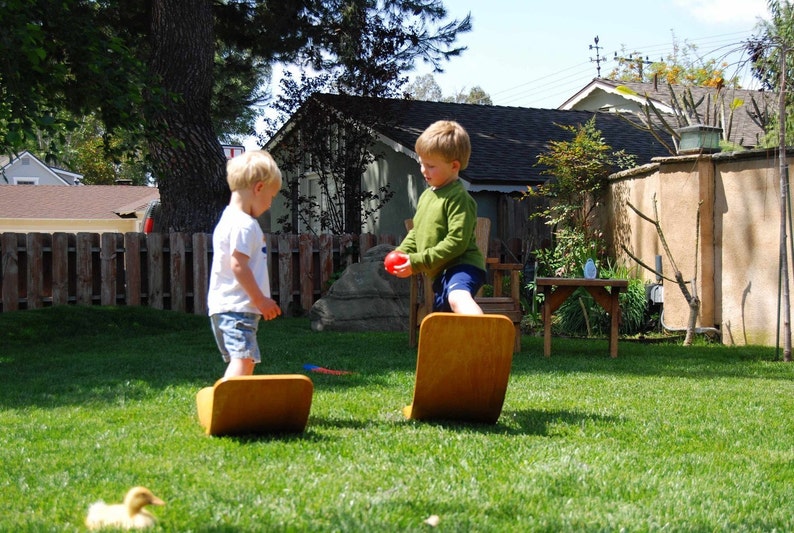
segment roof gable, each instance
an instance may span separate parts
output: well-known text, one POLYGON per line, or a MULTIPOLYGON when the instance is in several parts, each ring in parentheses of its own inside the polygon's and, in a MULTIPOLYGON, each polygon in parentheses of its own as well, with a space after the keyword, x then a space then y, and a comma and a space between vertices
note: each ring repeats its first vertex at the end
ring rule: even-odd
POLYGON ((764 133, 763 129, 753 121, 749 114, 753 109, 753 100, 763 109, 764 105, 776 107, 777 95, 773 92, 731 88, 723 88, 721 92, 725 99, 721 101, 722 107, 714 101, 718 90, 710 87, 675 85, 670 86, 666 83, 627 82, 596 78, 562 104, 558 109, 602 110, 607 111, 634 112, 638 105, 646 105, 646 98, 663 113, 673 114, 671 88, 679 101, 687 90, 691 92, 693 100, 700 103, 697 108, 702 120, 711 124, 715 123, 715 114, 731 117, 730 105, 737 104, 731 119, 731 139, 747 147, 754 147, 764 133), (624 106, 621 101, 632 102, 632 106, 624 106))
POLYGON ((42 161, 37 157, 28 151, 23 151, 18 156, 11 158, 7 156, 0 157, 0 184, 15 184, 15 178, 37 178, 39 185, 75 185, 82 177, 82 175, 49 166, 42 161))
MULTIPOLYGON (((503 190, 517 190, 546 181, 549 177, 542 173, 544 167, 536 165, 537 156, 547 150, 549 140, 569 140, 571 135, 557 125, 582 125, 594 116, 594 112, 477 105, 322 94, 314 97, 349 117, 366 116, 376 110, 380 116, 394 118, 376 122, 372 127, 394 148, 416 158, 413 148, 417 138, 432 122, 444 119, 457 121, 468 131, 472 145, 472 153, 468 168, 460 173, 461 178, 469 182, 474 190, 496 185, 503 190)), ((638 130, 615 115, 600 113, 596 119, 596 127, 601 131, 606 142, 616 150, 623 149, 636 156, 639 164, 648 163, 652 157, 668 155, 664 149, 649 133, 638 130)), ((268 150, 277 151, 280 136, 296 125, 292 120, 267 144, 268 150)), ((300 121, 299 111, 294 120, 300 121)))

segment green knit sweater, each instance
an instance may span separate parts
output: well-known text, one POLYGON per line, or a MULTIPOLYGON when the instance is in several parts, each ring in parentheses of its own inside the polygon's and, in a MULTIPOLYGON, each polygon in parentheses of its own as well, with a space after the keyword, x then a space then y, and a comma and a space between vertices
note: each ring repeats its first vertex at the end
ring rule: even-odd
POLYGON ((461 264, 467 264, 485 270, 485 260, 476 243, 475 230, 477 218, 477 208, 476 203, 463 186, 458 178, 439 189, 428 188, 420 196, 413 221, 414 225, 397 249, 408 254, 414 272, 424 272, 434 279, 447 268, 461 264))

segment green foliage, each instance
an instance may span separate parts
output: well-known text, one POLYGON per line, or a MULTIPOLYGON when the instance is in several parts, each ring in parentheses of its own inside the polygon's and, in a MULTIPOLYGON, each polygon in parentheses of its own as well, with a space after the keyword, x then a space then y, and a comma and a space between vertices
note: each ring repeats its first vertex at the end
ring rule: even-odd
POLYGON ((435 0, 411 0, 339 3, 331 0, 286 0, 279 2, 195 1, 190 2, 98 2, 91 0, 56 2, 33 0, 3 2, 0 42, 5 53, 0 54, 0 153, 11 153, 42 136, 62 148, 65 136, 76 128, 80 118, 96 112, 106 131, 145 134, 147 164, 160 184, 164 220, 174 231, 210 231, 229 194, 224 178, 225 161, 217 139, 251 132, 263 95, 272 62, 306 66, 322 72, 343 66, 342 86, 368 87, 377 96, 378 80, 398 78, 421 60, 437 67, 464 49, 454 45, 458 33, 471 30, 471 19, 449 20, 442 4, 435 0))
POLYGON ((550 207, 531 216, 543 218, 551 226, 582 232, 587 240, 593 240, 593 214, 601 204, 606 190, 608 176, 621 168, 629 168, 635 161, 623 151, 613 152, 596 127, 595 115, 583 125, 573 126, 558 126, 572 134, 573 138, 569 140, 549 142, 549 149, 538 156, 537 164, 547 167, 541 172, 552 177, 549 181, 535 189, 528 190, 527 195, 542 195, 551 199, 550 207))
MULTIPOLYGON (((555 330, 564 335, 583 336, 604 336, 609 334, 611 319, 607 312, 598 304, 586 290, 579 288, 560 307, 556 313, 557 322, 554 326, 555 330)), ((616 268, 608 265, 599 269, 599 277, 606 278, 629 279, 628 289, 619 295, 619 300, 621 312, 620 334, 632 336, 643 331, 648 303, 645 286, 642 280, 631 276, 635 273, 624 267, 616 268)))
POLYGON ((538 276, 575 277, 583 277, 583 268, 588 259, 593 259, 597 264, 606 258, 606 253, 603 247, 602 236, 599 231, 589 236, 582 232, 575 229, 561 228, 556 231, 554 235, 555 239, 554 246, 549 248, 536 250, 535 255, 538 261, 538 276))
MULTIPOLYGON (((767 4, 771 19, 760 21, 757 26, 757 34, 747 41, 746 48, 750 56, 753 77, 761 83, 763 89, 777 92, 784 91, 786 115, 785 122, 785 145, 790 146, 794 140, 794 122, 791 117, 794 106, 794 95, 790 89, 791 73, 794 68, 794 54, 790 51, 794 45, 794 6, 789 1, 769 0, 767 4), (781 60, 785 60, 786 84, 790 87, 781 87, 781 60)), ((780 145, 779 136, 780 123, 778 110, 774 110, 765 122, 767 134, 760 144, 765 147, 776 147, 780 145)), ((766 110, 761 110, 761 115, 766 115, 766 110)))
POLYGON ((196 417, 195 392, 213 383, 224 369, 205 317, 152 309, 71 306, 0 314, 0 369, 6 377, 0 390, 0 480, 7 509, 0 517, 0 530, 19 532, 81 532, 88 505, 95 501, 119 502, 130 486, 143 484, 167 502, 150 510, 158 517, 157 531, 429 531, 424 519, 438 514, 440 531, 526 532, 531 531, 793 531, 794 523, 790 507, 794 475, 790 465, 790 414, 794 409, 794 366, 775 361, 774 347, 621 343, 618 359, 609 359, 606 340, 554 339, 551 358, 543 358, 543 338, 524 337, 521 353, 515 355, 502 415, 496 425, 406 421, 399 410, 412 400, 417 350, 409 348, 405 332, 312 332, 308 319, 278 319, 259 326, 263 360, 256 374, 302 373, 306 363, 356 372, 345 377, 308 373, 315 386, 310 416, 305 434, 210 438, 204 435, 196 417))
POLYGON ((549 143, 549 150, 538 157, 538 163, 547 167, 544 173, 554 177, 535 191, 530 190, 527 195, 545 195, 551 200, 548 208, 533 214, 532 217, 542 217, 554 229, 552 246, 534 252, 538 263, 538 276, 583 277, 583 268, 588 259, 593 259, 597 265, 606 265, 608 260, 601 230, 595 222, 596 210, 602 205, 609 175, 619 169, 633 166, 634 160, 622 151, 614 152, 604 141, 596 125, 595 116, 584 125, 563 127, 574 135, 571 141, 553 141, 549 143))
POLYGON ((657 61, 639 51, 630 52, 623 47, 616 58, 617 66, 607 75, 607 79, 631 82, 642 82, 649 83, 655 81, 671 84, 704 87, 739 87, 739 77, 726 78, 726 69, 729 65, 714 58, 704 58, 695 44, 685 41, 681 42, 672 34, 673 51, 665 58, 661 58, 657 61))

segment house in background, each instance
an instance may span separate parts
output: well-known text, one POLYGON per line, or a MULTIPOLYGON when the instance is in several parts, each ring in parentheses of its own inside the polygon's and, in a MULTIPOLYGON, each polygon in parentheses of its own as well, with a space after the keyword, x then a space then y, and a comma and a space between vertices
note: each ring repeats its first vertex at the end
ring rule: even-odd
POLYGON ((65 185, 69 186, 78 185, 82 179, 82 175, 47 165, 28 151, 24 151, 15 157, 0 156, 0 184, 17 185, 65 185))
MULTIPOLYGON (((404 220, 413 216, 418 198, 426 187, 414 148, 415 141, 424 129, 438 119, 458 120, 466 129, 471 139, 472 153, 468 168, 460 173, 460 177, 478 204, 479 215, 492 219, 491 238, 506 242, 512 238, 533 240, 533 235, 549 230, 538 221, 529 221, 530 202, 519 200, 528 188, 542 183, 551 178, 537 162, 537 156, 548 149, 549 140, 571 140, 571 134, 560 127, 582 125, 594 116, 595 112, 477 105, 319 94, 303 106, 265 145, 280 164, 284 154, 294 149, 294 141, 300 137, 302 128, 310 126, 320 112, 342 123, 360 117, 381 117, 368 125, 376 132, 377 141, 371 152, 382 156, 369 166, 362 177, 364 187, 372 191, 388 184, 396 194, 378 214, 378 218, 363 228, 363 232, 398 235, 405 234, 404 220), (310 120, 306 118, 308 105, 312 103, 310 120)), ((638 164, 649 163, 652 157, 668 155, 662 145, 649 133, 638 130, 614 114, 597 114, 596 126, 602 133, 605 140, 615 151, 621 149, 636 156, 638 164)), ((308 156, 302 169, 285 173, 284 184, 297 175, 305 175, 299 194, 319 194, 312 186, 313 170, 308 156)), ((277 200, 269 213, 271 229, 278 230, 277 218, 288 213, 284 204, 277 200)), ((300 232, 318 229, 301 227, 300 232)))
POLYGON ((0 232, 14 232, 18 233, 39 232, 45 233, 60 232, 74 233, 81 232, 101 233, 106 232, 141 232, 144 212, 149 202, 159 198, 159 190, 153 187, 118 185, 87 185, 70 187, 61 185, 40 185, 36 186, 0 185, 0 232))
POLYGON ((777 112, 777 95, 771 92, 724 87, 718 92, 716 88, 675 85, 670 86, 666 83, 651 83, 627 82, 596 78, 557 108, 563 110, 579 110, 638 114, 649 100, 660 112, 670 117, 668 122, 674 127, 679 126, 674 118, 673 93, 678 103, 682 102, 685 94, 688 90, 694 102, 699 104, 696 109, 702 125, 719 127, 723 129, 723 138, 746 148, 752 148, 756 146, 764 134, 763 128, 754 118, 757 113, 755 106, 762 112, 768 111, 777 112))

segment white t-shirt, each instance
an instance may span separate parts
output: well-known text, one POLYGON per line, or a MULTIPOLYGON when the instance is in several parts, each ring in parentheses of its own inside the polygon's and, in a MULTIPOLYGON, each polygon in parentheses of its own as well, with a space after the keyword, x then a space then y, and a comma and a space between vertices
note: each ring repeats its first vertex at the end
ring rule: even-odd
POLYGON ((267 250, 264 235, 256 219, 234 207, 227 205, 213 233, 213 255, 208 296, 208 313, 211 315, 222 312, 243 312, 259 314, 260 312, 251 302, 249 296, 238 282, 231 268, 231 257, 235 250, 249 257, 249 266, 260 288, 265 296, 270 297, 270 287, 267 263, 267 250))

